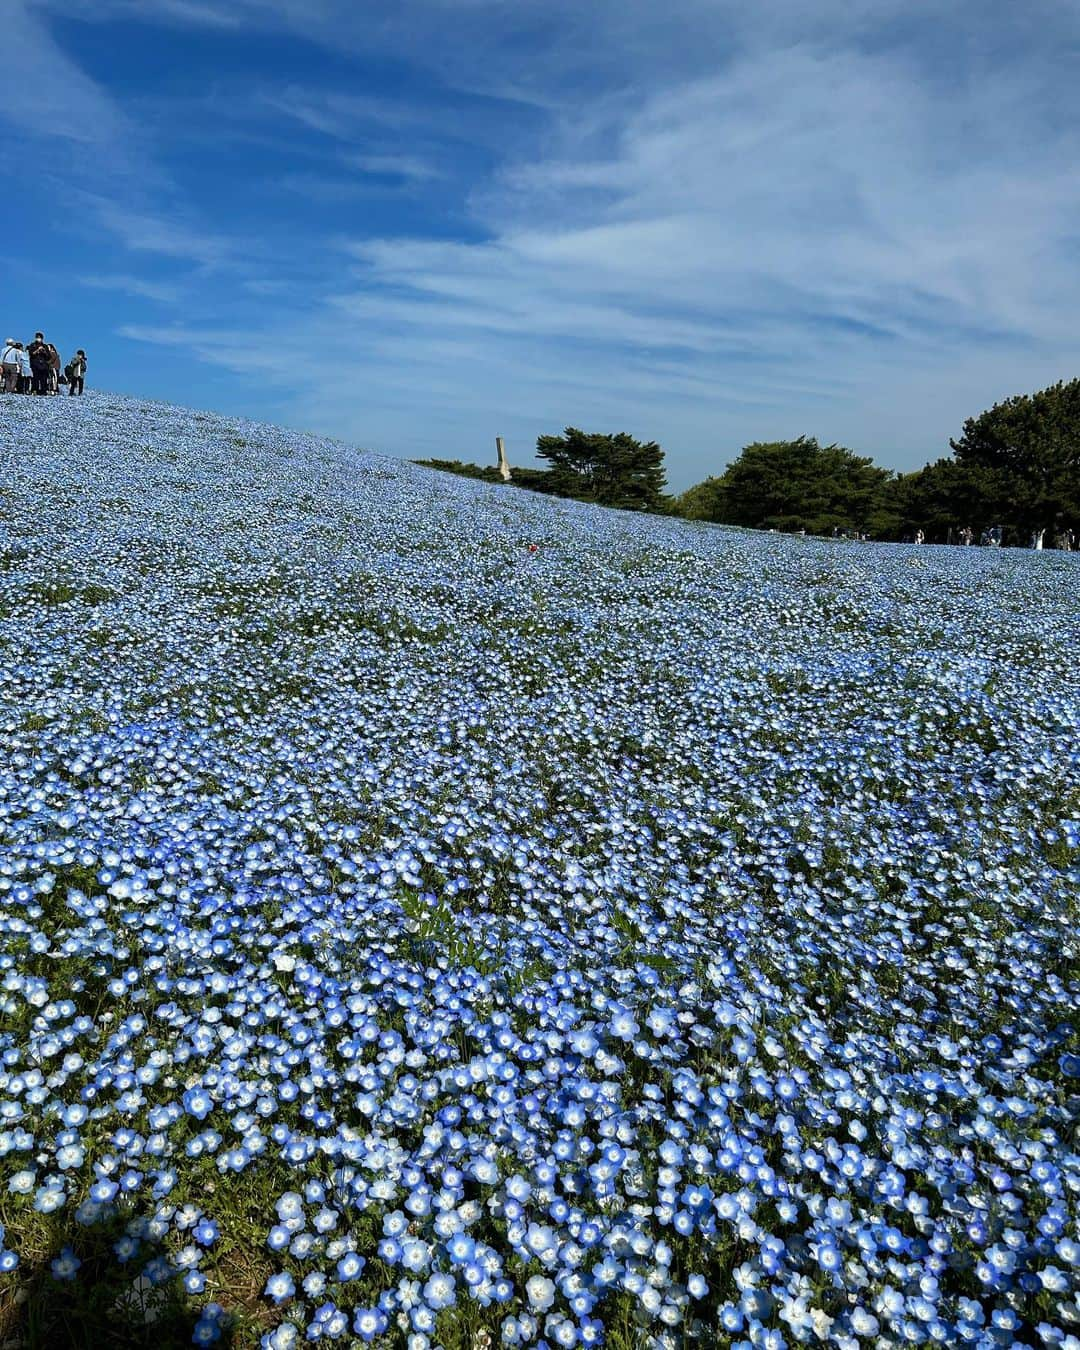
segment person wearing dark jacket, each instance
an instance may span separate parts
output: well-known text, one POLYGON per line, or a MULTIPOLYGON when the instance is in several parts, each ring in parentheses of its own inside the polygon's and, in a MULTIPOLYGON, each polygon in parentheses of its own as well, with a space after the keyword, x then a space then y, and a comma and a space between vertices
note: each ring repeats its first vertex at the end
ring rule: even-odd
POLYGON ((84 391, 85 374, 87 366, 87 359, 83 349, 78 349, 75 355, 68 364, 66 371, 69 387, 69 396, 82 395, 84 391))
POLYGON ((28 350, 33 380, 33 393, 37 395, 46 395, 49 391, 51 364, 51 356, 48 345, 44 341, 43 334, 38 332, 28 350))

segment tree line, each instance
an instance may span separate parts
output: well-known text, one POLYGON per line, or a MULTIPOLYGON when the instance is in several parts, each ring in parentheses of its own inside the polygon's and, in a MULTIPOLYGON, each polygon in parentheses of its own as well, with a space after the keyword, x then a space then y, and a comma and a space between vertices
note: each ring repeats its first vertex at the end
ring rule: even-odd
MULTIPOLYGON (((624 433, 604 436, 568 426, 561 436, 539 436, 536 453, 548 468, 514 468, 512 481, 521 488, 627 509, 655 512, 724 524, 816 534, 853 533, 877 539, 909 539, 921 531, 927 542, 948 542, 967 526, 978 533, 990 524, 1000 526, 1005 543, 1026 544, 1032 535, 1044 531, 1053 539, 1080 531, 1080 379, 1005 400, 964 423, 960 436, 950 440, 951 454, 912 473, 895 473, 841 445, 822 445, 813 437, 750 444, 722 471, 677 496, 667 495, 663 449, 654 441, 642 442, 624 433)), ((446 460, 422 460, 429 466, 490 481, 499 481, 498 469, 446 460)))

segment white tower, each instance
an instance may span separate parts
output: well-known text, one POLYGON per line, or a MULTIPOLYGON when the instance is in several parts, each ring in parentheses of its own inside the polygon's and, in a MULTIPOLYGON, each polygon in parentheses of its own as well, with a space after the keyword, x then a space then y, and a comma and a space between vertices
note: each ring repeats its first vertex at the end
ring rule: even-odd
POLYGON ((506 455, 503 437, 499 436, 496 439, 496 443, 498 458, 498 470, 503 481, 507 482, 511 481, 511 472, 506 455))

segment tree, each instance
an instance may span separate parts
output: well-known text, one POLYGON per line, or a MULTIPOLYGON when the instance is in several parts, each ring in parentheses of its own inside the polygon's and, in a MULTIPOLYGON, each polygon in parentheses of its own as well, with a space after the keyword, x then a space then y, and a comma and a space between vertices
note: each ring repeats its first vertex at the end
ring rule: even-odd
POLYGON ((959 465, 991 475, 1001 495, 996 505, 1004 519, 1023 532, 1080 522, 1080 379, 1058 383, 1034 394, 1012 397, 964 423, 961 438, 949 441, 959 465))
POLYGON ((743 526, 828 533, 834 529, 853 529, 875 533, 887 532, 893 521, 886 490, 893 474, 839 445, 820 446, 814 437, 800 437, 796 440, 749 444, 719 478, 711 478, 689 490, 680 501, 684 513, 696 518, 743 526))
POLYGON ((562 436, 539 436, 536 455, 550 463, 550 490, 562 495, 626 509, 648 511, 662 509, 666 478, 663 469, 664 452, 656 442, 642 443, 625 433, 609 435, 587 433, 568 426, 562 436))
POLYGON ((677 499, 676 507, 677 513, 686 519, 715 522, 720 522, 726 519, 726 503, 723 480, 719 477, 711 476, 702 482, 691 487, 677 499))
POLYGON ((889 494, 900 534, 913 534, 916 529, 923 529, 929 542, 946 542, 965 526, 971 526, 977 539, 985 525, 1007 521, 1009 513, 1001 508, 1007 491, 1001 474, 972 465, 965 465, 952 458, 943 458, 917 471, 897 476, 890 485, 889 494))
POLYGON ((433 458, 413 461, 419 465, 470 478, 491 482, 502 481, 498 469, 490 466, 481 466, 456 460, 448 460, 433 458))

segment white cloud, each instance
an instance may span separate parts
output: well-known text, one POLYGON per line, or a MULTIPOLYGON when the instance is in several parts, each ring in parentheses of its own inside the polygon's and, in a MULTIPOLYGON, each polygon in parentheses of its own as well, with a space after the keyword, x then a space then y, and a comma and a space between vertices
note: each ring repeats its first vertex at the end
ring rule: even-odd
POLYGON ((1069 120, 1047 121, 1038 69, 1024 68, 958 86, 921 79, 909 56, 795 47, 749 53, 724 73, 656 92, 630 106, 609 105, 583 122, 568 114, 557 153, 532 163, 512 165, 475 197, 476 212, 496 227, 495 239, 474 245, 391 239, 357 243, 363 288, 340 306, 359 320, 413 332, 422 349, 436 336, 481 333, 483 363, 511 342, 531 365, 518 386, 536 386, 538 366, 571 388, 584 370, 611 382, 610 417, 628 395, 611 367, 633 373, 636 394, 648 389, 687 450, 721 438, 734 450, 748 423, 733 413, 732 381, 753 401, 771 393, 776 422, 877 445, 910 464, 943 450, 978 385, 984 401, 1059 377, 1080 354, 1075 328, 1080 282, 1072 241, 1080 200, 1076 137, 1069 120), (908 445, 874 423, 884 402, 902 409, 908 445), (653 376, 676 370, 680 387, 653 376))
POLYGON ((50 33, 47 25, 35 17, 31 6, 23 3, 3 7, 0 36, 0 86, 5 92, 3 115, 6 140, 14 131, 35 141, 66 142, 83 152, 106 149, 118 151, 130 138, 131 129, 111 98, 62 51, 50 33))
POLYGON ((80 196, 86 210, 90 212, 104 228, 121 240, 125 247, 136 253, 152 253, 209 267, 218 266, 236 252, 237 245, 225 237, 192 222, 185 222, 174 215, 140 208, 128 202, 84 191, 80 196))
MULTIPOLYGON (((58 204, 57 220, 74 236, 92 238, 102 230, 134 252, 151 252, 204 265, 219 263, 230 250, 223 240, 180 218, 186 213, 175 205, 176 189, 158 164, 141 130, 106 88, 89 77, 59 46, 41 13, 35 15, 27 5, 17 5, 4 12, 3 40, 0 44, 0 85, 21 92, 5 102, 5 138, 1 153, 29 156, 40 168, 41 179, 54 183, 58 204), (59 145, 62 155, 41 156, 42 141, 59 145)), ((159 284, 136 277, 100 275, 96 284, 151 298, 166 298, 159 284)))
POLYGON ((423 183, 445 177, 445 170, 431 160, 414 154, 379 153, 375 154, 355 154, 347 156, 347 162, 365 174, 404 180, 415 183, 423 183))
POLYGON ((77 277, 79 284, 92 289, 114 291, 158 303, 169 304, 178 303, 182 294, 182 288, 175 284, 150 280, 132 275, 114 274, 99 275, 85 274, 77 277))
MULTIPOLYGON (((431 147, 438 83, 530 104, 529 130, 502 121, 487 104, 447 112, 441 134, 482 139, 498 166, 475 178, 454 238, 369 237, 362 210, 344 259, 308 238, 304 252, 323 258, 322 282, 297 306, 295 260, 281 256, 279 284, 259 261, 264 318, 208 344, 192 329, 125 329, 135 341, 172 344, 255 381, 269 373, 292 420, 418 453, 457 453, 501 430, 522 445, 570 421, 655 437, 668 447, 675 481, 701 476, 748 439, 805 432, 850 443, 908 468, 943 450, 965 416, 997 398, 1075 372, 1080 281, 1074 244, 1080 200, 1076 91, 1058 52, 1079 27, 1061 6, 1034 0, 1021 17, 1006 5, 934 7, 925 0, 823 0, 814 7, 783 0, 760 6, 689 0, 658 8, 641 0, 518 0, 427 0, 381 16, 329 0, 216 0, 196 5, 173 0, 154 17, 200 25, 250 22, 294 29, 341 52, 385 53, 434 72, 427 106, 356 91, 289 86, 263 99, 262 114, 317 133, 349 164, 335 194, 333 170, 282 180, 293 190, 347 202, 350 170, 432 187, 431 235, 446 235, 452 211, 435 191, 456 181, 431 147), (296 381, 278 359, 285 331, 303 348, 336 353, 296 381)), ((108 209, 98 219, 131 248, 219 266, 235 246, 160 211, 108 209)))

